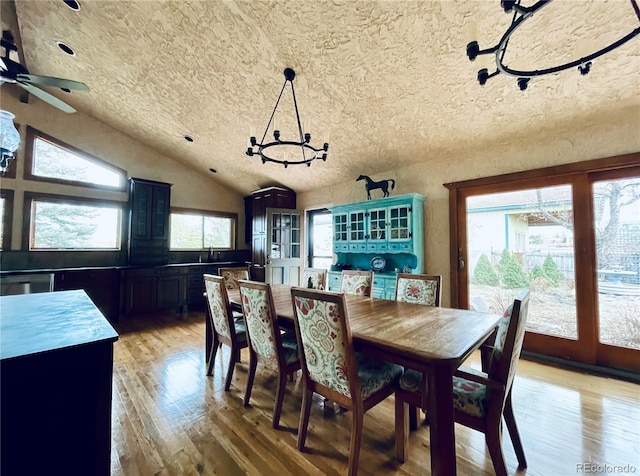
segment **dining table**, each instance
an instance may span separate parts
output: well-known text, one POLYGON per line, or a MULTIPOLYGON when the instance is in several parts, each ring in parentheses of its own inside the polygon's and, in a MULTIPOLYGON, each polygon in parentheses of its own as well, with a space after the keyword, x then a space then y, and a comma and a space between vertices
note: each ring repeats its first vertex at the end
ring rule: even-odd
MULTIPOLYGON (((500 319, 499 315, 444 307, 434 307, 383 299, 346 295, 347 312, 355 349, 360 352, 420 371, 427 375, 430 439, 431 474, 435 476, 451 476, 456 474, 456 463, 453 392, 452 378, 455 371, 496 329, 500 319)), ((275 285, 271 286, 274 306, 279 320, 290 325, 294 322, 294 312, 291 296, 291 285, 275 285)), ((242 309, 239 289, 228 289, 230 305, 237 310, 242 309)), ((210 319, 206 319, 206 355, 211 344, 212 334, 210 319)))

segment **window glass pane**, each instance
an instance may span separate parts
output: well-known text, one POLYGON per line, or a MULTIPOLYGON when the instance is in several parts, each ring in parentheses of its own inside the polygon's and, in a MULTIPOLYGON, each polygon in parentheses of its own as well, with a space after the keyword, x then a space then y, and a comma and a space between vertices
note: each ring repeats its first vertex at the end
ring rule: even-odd
POLYGON ((171 213, 171 230, 170 249, 195 250, 202 250, 210 247, 216 249, 233 249, 234 245, 235 219, 227 217, 214 216, 190 213, 171 213))
POLYGON ((216 217, 204 216, 204 247, 223 248, 231 249, 232 245, 232 221, 230 218, 222 217, 216 217))
POLYGON ((471 309, 502 314, 521 290, 526 287, 532 291, 526 329, 530 331, 577 340, 577 318, 575 288, 572 187, 568 185, 559 186, 474 196, 467 198, 467 225, 469 268, 469 301, 471 309))
POLYGON ((122 174, 84 158, 79 155, 39 138, 35 138, 32 175, 74 181, 113 187, 120 187, 124 178, 122 174))
POLYGON ((627 179, 598 182, 593 185, 594 214, 597 258, 599 317, 599 330, 600 342, 617 346, 640 349, 640 177, 627 179))
POLYGON ((175 249, 196 249, 200 250, 204 248, 203 241, 203 218, 201 215, 179 214, 171 214, 171 229, 170 248, 175 249))
POLYGON ((99 206, 84 204, 65 203, 34 200, 32 207, 32 233, 30 250, 57 249, 120 249, 120 234, 121 208, 114 206, 99 206))

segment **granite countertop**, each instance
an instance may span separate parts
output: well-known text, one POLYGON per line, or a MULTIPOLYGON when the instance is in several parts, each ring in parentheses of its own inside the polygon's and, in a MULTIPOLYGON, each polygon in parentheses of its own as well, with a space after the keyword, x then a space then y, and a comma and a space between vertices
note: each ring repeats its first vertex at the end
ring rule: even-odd
POLYGON ((115 341, 119 337, 117 333, 83 290, 4 296, 0 297, 0 306, 2 310, 0 317, 0 360, 16 358, 71 347, 103 341, 115 341))

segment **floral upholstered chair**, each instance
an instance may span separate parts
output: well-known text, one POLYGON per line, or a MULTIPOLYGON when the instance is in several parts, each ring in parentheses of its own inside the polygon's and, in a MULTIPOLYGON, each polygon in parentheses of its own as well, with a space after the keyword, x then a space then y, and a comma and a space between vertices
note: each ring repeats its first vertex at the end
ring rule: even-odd
POLYGON ((352 411, 352 424, 348 474, 353 476, 357 472, 363 425, 363 417, 365 412, 394 393, 399 378, 403 371, 402 367, 358 353, 354 350, 344 294, 339 294, 302 288, 291 288, 297 339, 302 350, 301 355, 304 382, 302 407, 298 433, 298 449, 302 451, 305 445, 313 394, 317 393, 352 411))
MULTIPOLYGON (((512 399, 512 386, 523 342, 530 295, 529 291, 525 290, 519 294, 500 321, 486 371, 482 372, 463 366, 454 374, 453 383, 455 422, 485 433, 485 439, 492 461, 497 476, 507 476, 507 471, 501 444, 501 422, 503 415, 513 444, 520 468, 526 468, 527 463, 513 412, 512 399)), ((407 369, 400 380, 400 388, 396 394, 396 458, 403 462, 408 455, 408 435, 405 411, 409 405, 420 405, 428 411, 426 382, 423 382, 422 373, 407 369)))
POLYGON ((227 289, 238 289, 238 280, 244 279, 245 281, 250 279, 248 267, 229 267, 227 268, 219 268, 218 272, 220 276, 224 278, 226 285, 227 289))
POLYGON ((225 391, 229 390, 236 362, 239 361, 240 350, 248 346, 247 334, 244 321, 233 320, 224 280, 219 276, 204 274, 205 288, 208 306, 207 313, 213 332, 212 346, 209 350, 209 362, 206 375, 211 376, 213 371, 214 362, 218 347, 222 344, 229 346, 231 351, 225 385, 225 391))
POLYGON ((326 281, 327 271, 326 269, 312 268, 304 268, 300 284, 300 287, 322 290, 326 289, 326 281))
POLYGON ((408 274, 398 273, 396 280, 396 301, 406 302, 430 306, 440 306, 441 294, 441 285, 442 277, 438 275, 408 274))
POLYGON ((351 295, 370 297, 372 288, 373 278, 373 271, 342 270, 342 275, 340 292, 351 295))
POLYGON ((247 328, 250 355, 249 370, 244 405, 249 406, 250 398, 258 362, 277 372, 278 376, 278 384, 272 422, 273 428, 278 428, 286 387, 287 375, 292 374, 301 368, 296 341, 294 333, 282 334, 278 323, 273 301, 270 285, 264 283, 244 280, 238 282, 243 313, 247 328), (283 340, 287 340, 286 344, 283 340))

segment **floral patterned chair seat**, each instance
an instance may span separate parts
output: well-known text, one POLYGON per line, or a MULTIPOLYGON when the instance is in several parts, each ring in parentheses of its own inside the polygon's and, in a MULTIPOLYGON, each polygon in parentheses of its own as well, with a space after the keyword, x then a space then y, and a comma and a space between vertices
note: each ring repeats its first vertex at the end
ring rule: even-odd
POLYGON ((360 296, 370 297, 372 288, 373 278, 373 271, 363 271, 343 270, 342 273, 341 286, 340 291, 346 294, 360 296))
POLYGON ((442 277, 438 275, 408 274, 398 273, 396 280, 396 301, 406 302, 430 306, 440 306, 441 288, 442 277))

